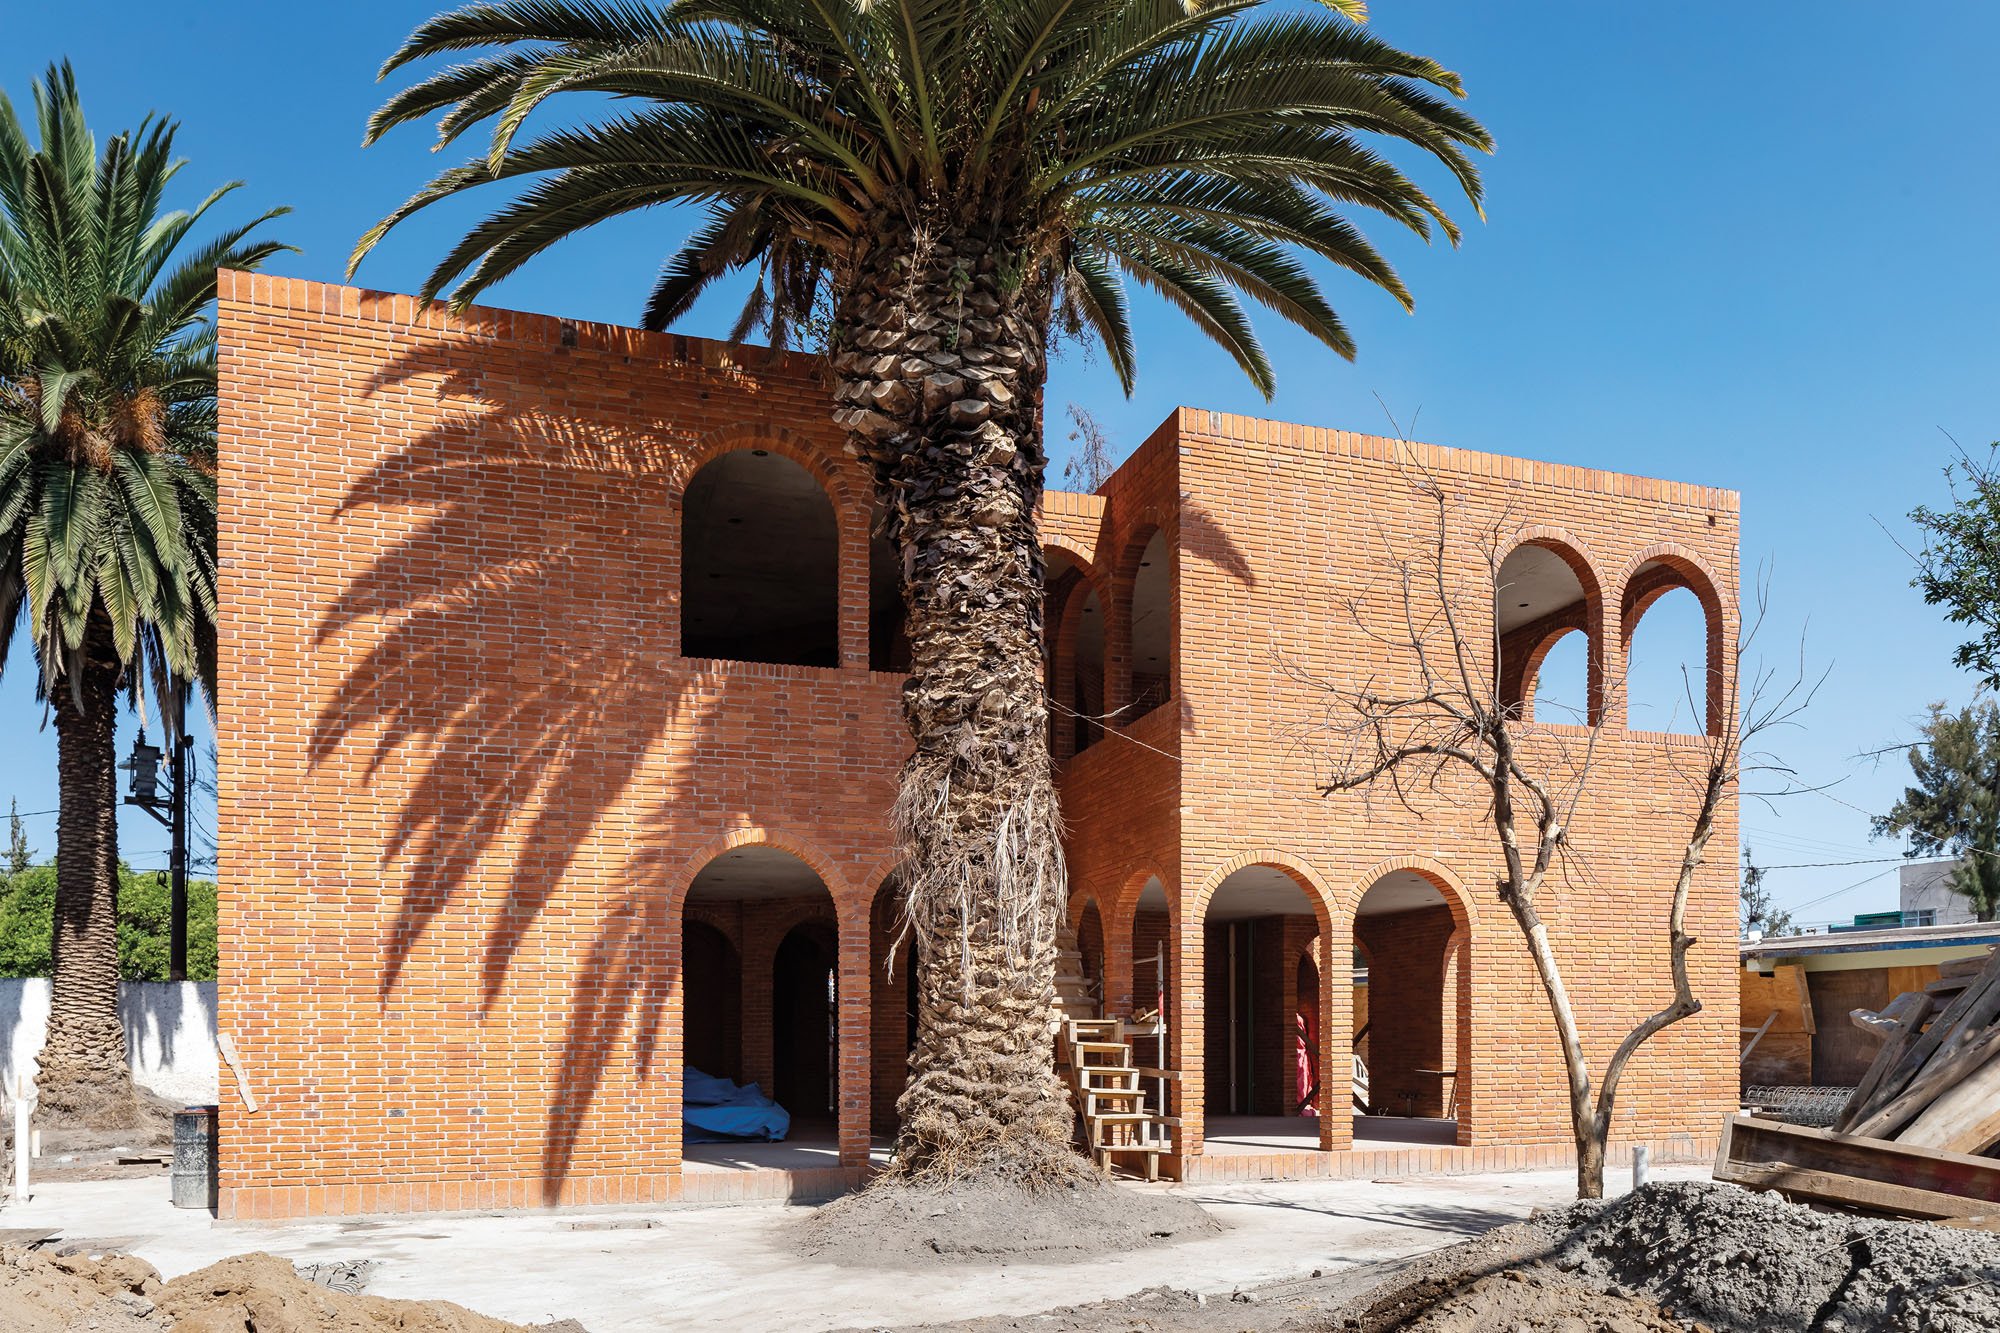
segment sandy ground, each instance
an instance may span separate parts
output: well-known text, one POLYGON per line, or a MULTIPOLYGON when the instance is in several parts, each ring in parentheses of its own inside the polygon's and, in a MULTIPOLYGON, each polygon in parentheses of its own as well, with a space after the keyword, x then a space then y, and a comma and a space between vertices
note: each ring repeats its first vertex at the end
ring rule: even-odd
MULTIPOLYGON (((137 1254, 171 1279, 227 1256, 262 1250, 301 1262, 375 1260, 367 1288, 372 1295, 451 1302, 519 1324, 573 1318, 591 1333, 678 1328, 819 1330, 892 1327, 989 1316, 1019 1316, 1166 1287, 1226 1301, 1236 1291, 1428 1252, 1571 1198, 1571 1172, 1541 1172, 1379 1181, 1236 1184, 1186 1190, 1225 1227, 1212 1238, 1079 1263, 976 1264, 915 1278, 907 1271, 840 1266, 798 1259, 790 1232, 806 1209, 781 1205, 436 1216, 262 1225, 222 1223, 170 1207, 165 1179, 46 1182, 30 1202, 0 1207, 0 1229, 49 1228, 137 1254)), ((1699 1167, 1656 1170, 1655 1179, 1699 1179, 1699 1167)))

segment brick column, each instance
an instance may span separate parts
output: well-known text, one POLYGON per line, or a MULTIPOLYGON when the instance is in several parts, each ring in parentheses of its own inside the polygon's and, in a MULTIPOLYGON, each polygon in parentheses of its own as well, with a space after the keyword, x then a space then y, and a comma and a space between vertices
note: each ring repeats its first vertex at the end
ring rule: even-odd
POLYGON ((757 1085, 766 1096, 774 1095, 775 1056, 773 1022, 773 967, 781 936, 771 930, 761 913, 745 912, 742 937, 740 1018, 742 1083, 757 1085))
POLYGON ((869 537, 870 513, 865 507, 856 512, 835 511, 838 525, 837 564, 838 629, 837 638, 840 668, 866 671, 870 664, 870 591, 869 580, 870 550, 869 537))
POLYGON ((870 1030, 873 1005, 870 984, 870 904, 866 899, 846 905, 839 918, 836 972, 838 1063, 835 1073, 839 1155, 842 1166, 864 1166, 868 1163, 871 1138, 871 1057, 870 1030))

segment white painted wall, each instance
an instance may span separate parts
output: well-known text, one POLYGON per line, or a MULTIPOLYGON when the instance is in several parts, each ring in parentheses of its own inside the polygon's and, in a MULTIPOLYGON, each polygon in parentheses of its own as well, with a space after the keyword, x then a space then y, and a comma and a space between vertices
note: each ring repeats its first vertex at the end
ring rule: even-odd
POLYGON ((1945 882, 1957 865, 1956 861, 1944 860, 1905 865, 1899 869, 1899 907, 1905 914, 1906 924, 1916 924, 1910 915, 1921 909, 1930 909, 1936 914, 1931 924, 1942 925, 1974 923, 1978 917, 1967 900, 1952 891, 1945 882))
MULTIPOLYGON (((216 985, 212 982, 159 983, 129 982, 120 985, 120 1007, 135 1081, 161 1097, 187 1105, 213 1104, 219 1099, 215 1015, 216 985)), ((10 1106, 18 1070, 32 1072, 45 1037, 51 991, 47 978, 0 978, 0 1105, 10 1106)))

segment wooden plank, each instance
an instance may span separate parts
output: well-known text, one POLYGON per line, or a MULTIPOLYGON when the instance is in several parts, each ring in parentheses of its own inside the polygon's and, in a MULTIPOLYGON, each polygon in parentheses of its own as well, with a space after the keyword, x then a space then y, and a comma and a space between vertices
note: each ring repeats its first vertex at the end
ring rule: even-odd
POLYGON ((2000 1058, 1989 1057, 1984 1064, 1944 1091, 1895 1138, 1900 1143, 1949 1151, 1978 1154, 2000 1139, 2000 1058))
POLYGON ((1934 1004, 1932 998, 1925 994, 1906 994, 1898 997, 1882 1013, 1882 1017, 1894 1019, 1899 1027, 1887 1040, 1860 1084, 1850 1096, 1835 1123, 1837 1128, 1845 1128, 1852 1124, 1891 1070, 1898 1065, 1911 1043, 1915 1041, 1934 1004))
POLYGON ((1736 1116, 1727 1121, 1715 1168, 1717 1179, 1731 1179, 1746 1168, 1785 1167, 1979 1201, 1981 1209, 1960 1209, 1955 1215, 2000 1211, 2000 1160, 1923 1148, 1889 1141, 1857 1138, 1750 1116, 1736 1116))
POLYGON ((1834 1203, 1872 1211, 1923 1219, 1968 1218, 1986 1219, 1995 1211, 1992 1203, 1921 1189, 1781 1164, 1732 1164, 1727 1173, 1717 1173, 1717 1179, 1755 1189, 1775 1191, 1793 1199, 1834 1203))
POLYGON ((1781 974, 1789 972, 1794 989, 1798 1011, 1800 1015, 1803 1031, 1809 1035, 1816 1034, 1817 1030, 1807 975, 1803 964, 1782 965, 1776 971, 1781 974))
POLYGON ((1986 1029, 1970 1041, 1942 1050, 1898 1096, 1881 1109, 1854 1124, 1850 1132, 1860 1137, 1890 1138, 1943 1092, 1982 1064, 2000 1048, 2000 1024, 1986 1029))
POLYGON ((1938 965, 1940 979, 1968 979, 1979 974, 1987 964, 1993 950, 1989 947, 1988 954, 1959 959, 1949 960, 1938 965))
POLYGON ((1868 1102, 1861 1107, 1857 1119, 1866 1119, 1891 1100, 1902 1094, 1959 1026, 1969 1022, 1976 1029, 1991 1023, 2000 1013, 2000 951, 1990 954, 1979 974, 1906 1052, 1895 1068, 1882 1080, 1868 1102))

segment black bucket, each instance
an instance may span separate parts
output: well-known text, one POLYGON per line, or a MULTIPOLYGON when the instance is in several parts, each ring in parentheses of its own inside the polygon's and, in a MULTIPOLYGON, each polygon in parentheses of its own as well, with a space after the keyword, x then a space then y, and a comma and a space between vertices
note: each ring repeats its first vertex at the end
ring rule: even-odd
POLYGON ((218 1108, 214 1106, 186 1108, 175 1113, 171 1178, 171 1201, 175 1207, 216 1210, 218 1197, 218 1165, 217 1160, 218 1108))

